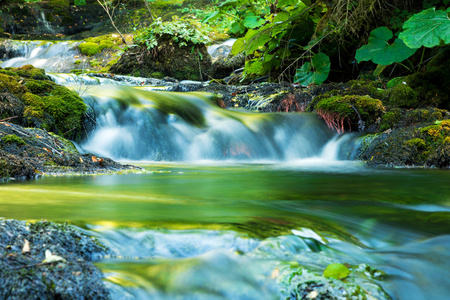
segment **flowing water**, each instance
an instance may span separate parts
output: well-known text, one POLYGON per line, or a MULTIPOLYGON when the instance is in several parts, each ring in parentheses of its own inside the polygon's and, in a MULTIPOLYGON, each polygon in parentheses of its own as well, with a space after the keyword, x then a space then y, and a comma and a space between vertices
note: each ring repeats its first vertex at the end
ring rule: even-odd
MULTIPOLYGON (((115 299, 294 299, 292 287, 301 284, 321 284, 323 270, 332 263, 346 263, 352 270, 345 284, 356 285, 370 294, 369 299, 446 299, 450 293, 450 172, 436 170, 396 169, 392 170, 372 169, 353 159, 358 146, 356 134, 335 135, 315 114, 262 114, 220 109, 212 104, 212 96, 200 93, 176 93, 151 91, 159 87, 85 86, 81 92, 97 123, 87 139, 78 145, 79 150, 138 164, 146 170, 141 173, 124 175, 47 177, 33 181, 0 183, 0 216, 25 220, 47 219, 77 225, 98 238, 115 252, 114 256, 103 258, 95 263, 105 273, 105 280, 115 299)), ((333 285, 341 294, 336 299, 348 299, 347 290, 337 288, 342 281, 336 280, 333 285)), ((310 292, 304 299, 315 298, 310 292)))

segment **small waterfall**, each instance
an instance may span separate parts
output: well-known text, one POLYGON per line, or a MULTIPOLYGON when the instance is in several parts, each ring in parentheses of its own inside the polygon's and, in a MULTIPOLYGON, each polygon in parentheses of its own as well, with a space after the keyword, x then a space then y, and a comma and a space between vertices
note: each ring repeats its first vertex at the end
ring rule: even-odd
POLYGON ((10 59, 6 60, 0 65, 2 68, 11 67, 20 67, 24 65, 30 64, 38 68, 42 68, 49 72, 69 72, 72 67, 74 62, 79 54, 77 47, 79 43, 74 41, 56 42, 28 41, 11 41, 8 45, 9 54, 7 55, 10 59))
POLYGON ((56 33, 55 29, 52 28, 51 23, 46 20, 45 15, 43 11, 41 11, 40 16, 40 20, 44 25, 45 30, 47 31, 46 33, 50 34, 54 34, 56 33))
MULTIPOLYGON (((82 93, 86 103, 95 111, 97 126, 91 133, 88 139, 81 144, 82 150, 117 159, 138 160, 195 161, 208 160, 254 161, 287 161, 317 157, 321 158, 329 150, 324 150, 333 138, 334 134, 315 114, 304 113, 300 114, 290 114, 276 113, 266 114, 224 110, 212 104, 211 95, 203 93, 183 93, 150 91, 120 86, 94 86, 82 93)), ((347 159, 340 150, 346 145, 354 145, 354 139, 350 138, 340 138, 333 155, 327 158, 331 160, 340 159, 347 159)))

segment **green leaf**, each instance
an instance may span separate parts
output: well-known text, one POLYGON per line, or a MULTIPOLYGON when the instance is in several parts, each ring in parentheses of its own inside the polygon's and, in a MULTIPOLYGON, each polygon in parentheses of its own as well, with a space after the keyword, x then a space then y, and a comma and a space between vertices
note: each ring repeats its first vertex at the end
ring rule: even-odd
POLYGON ((234 43, 231 51, 232 55, 236 55, 244 51, 245 49, 244 38, 238 38, 234 43))
POLYGON ((399 36, 408 47, 413 48, 419 48, 422 46, 430 48, 440 45, 441 43, 448 44, 450 43, 450 20, 446 12, 450 12, 450 8, 445 11, 441 10, 435 11, 435 8, 431 8, 414 15, 404 23, 403 27, 404 31, 399 36))
POLYGON ((350 274, 350 270, 344 265, 339 263, 335 263, 327 266, 323 273, 323 276, 336 279, 342 279, 346 277, 350 274))
POLYGON ((358 62, 370 60, 377 64, 384 65, 389 65, 395 62, 400 62, 408 58, 415 53, 416 49, 412 49, 405 45, 401 39, 397 38, 391 46, 388 42, 393 36, 392 31, 386 27, 378 27, 371 32, 367 45, 363 46, 356 51, 356 59, 358 62))
POLYGON ((248 28, 256 28, 260 26, 265 23, 265 20, 258 16, 250 15, 249 15, 245 17, 244 22, 244 26, 246 26, 248 28))
POLYGON ((307 62, 299 69, 298 68, 294 77, 294 82, 305 86, 312 83, 316 84, 320 84, 324 82, 327 78, 330 71, 330 67, 331 63, 329 57, 325 54, 320 52, 314 55, 311 61, 311 63, 307 62))
POLYGON ((274 19, 274 23, 278 23, 283 22, 289 19, 289 13, 285 12, 281 12, 277 14, 274 19))
POLYGON ((204 22, 209 22, 214 20, 218 18, 219 16, 220 18, 220 11, 218 10, 216 11, 215 11, 208 15, 203 21, 204 22))

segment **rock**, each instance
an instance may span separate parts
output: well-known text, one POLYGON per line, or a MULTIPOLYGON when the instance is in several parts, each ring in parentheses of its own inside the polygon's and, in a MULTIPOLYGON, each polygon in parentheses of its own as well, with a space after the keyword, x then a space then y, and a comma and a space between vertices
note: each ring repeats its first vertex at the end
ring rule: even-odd
POLYGON ((205 45, 196 45, 189 43, 185 46, 181 46, 169 39, 160 39, 157 46, 151 50, 147 50, 146 46, 142 44, 136 47, 132 47, 123 54, 117 63, 113 64, 110 69, 111 73, 123 75, 129 75, 139 77, 149 77, 156 72, 160 72, 165 76, 172 77, 178 80, 205 80, 208 78, 204 74, 209 72, 211 65, 211 59, 208 53, 205 45))
POLYGON ((102 280, 103 276, 98 268, 93 265, 90 261, 109 252, 107 248, 101 245, 97 241, 82 233, 74 227, 65 225, 60 225, 44 221, 33 223, 27 223, 23 221, 0 219, 0 278, 0 299, 110 299, 110 294, 102 280), (54 262, 44 263, 45 253, 49 251, 53 255, 61 258, 54 262))

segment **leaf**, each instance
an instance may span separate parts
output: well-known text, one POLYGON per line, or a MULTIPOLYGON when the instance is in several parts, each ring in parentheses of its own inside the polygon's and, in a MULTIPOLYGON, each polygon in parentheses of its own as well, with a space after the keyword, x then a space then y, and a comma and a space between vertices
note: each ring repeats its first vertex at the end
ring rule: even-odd
POLYGON ((435 11, 435 8, 431 8, 414 15, 404 23, 403 27, 404 31, 399 36, 408 47, 413 48, 419 48, 422 46, 430 48, 440 45, 441 43, 448 44, 450 43, 450 20, 447 14, 450 10, 450 7, 447 11, 441 10, 435 11))
POLYGON ((24 242, 25 242, 22 250, 22 253, 26 253, 30 252, 30 248, 29 241, 25 239, 24 242))
POLYGON ((250 29, 256 28, 260 26, 265 23, 265 20, 258 16, 253 15, 249 15, 245 17, 244 22, 244 26, 248 27, 246 28, 252 28, 250 29))
POLYGON ((63 258, 59 256, 55 255, 52 254, 50 250, 46 250, 45 253, 45 259, 41 262, 44 263, 50 263, 60 261, 65 262, 67 261, 63 258))
POLYGON ((220 17, 220 11, 218 10, 216 11, 215 11, 208 15, 203 21, 204 22, 208 22, 213 21, 219 17, 220 17))
POLYGON ((320 84, 324 82, 327 78, 330 71, 330 67, 331 63, 329 58, 325 53, 320 52, 320 53, 315 54, 311 60, 311 63, 307 62, 299 69, 298 68, 294 77, 294 82, 306 86, 312 83, 316 84, 320 84))
POLYGON ((400 62, 408 58, 415 53, 416 49, 412 49, 405 45, 401 39, 397 38, 391 46, 388 42, 393 36, 392 31, 386 27, 378 27, 371 32, 367 45, 363 46, 356 51, 356 59, 358 62, 370 60, 379 65, 389 65, 395 62, 400 62))
POLYGON ((327 266, 323 273, 323 276, 336 279, 342 279, 346 277, 350 274, 350 270, 344 265, 339 263, 335 263, 327 266))

